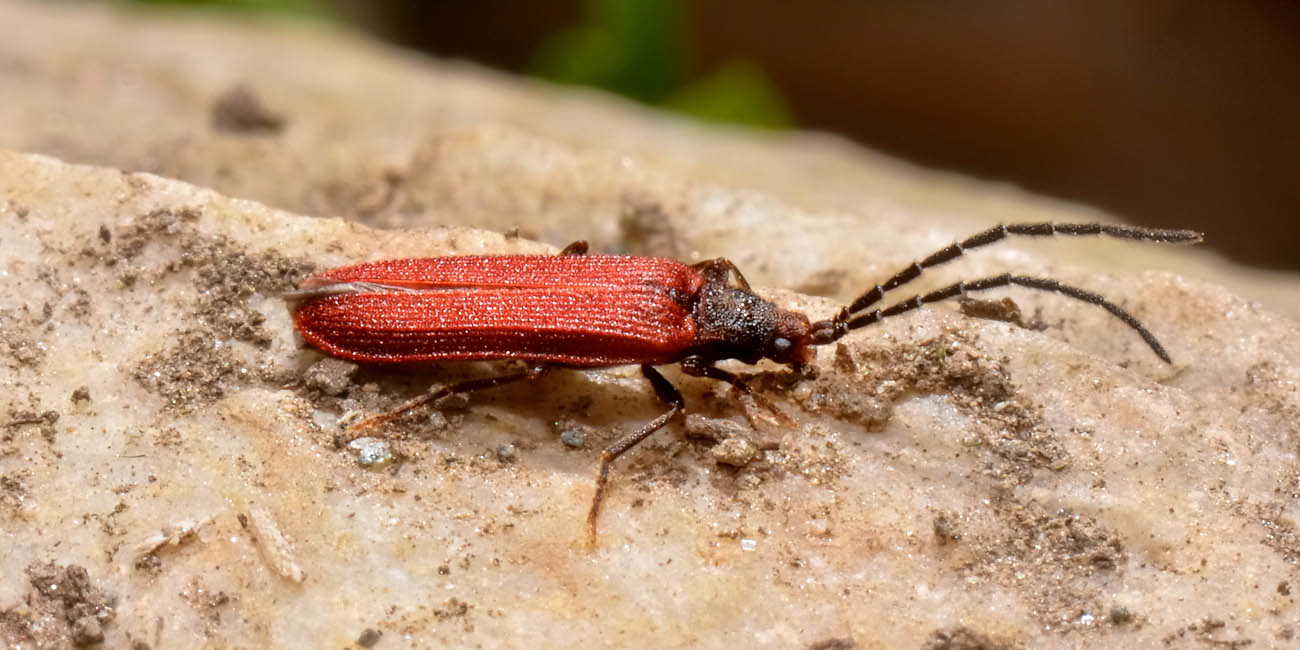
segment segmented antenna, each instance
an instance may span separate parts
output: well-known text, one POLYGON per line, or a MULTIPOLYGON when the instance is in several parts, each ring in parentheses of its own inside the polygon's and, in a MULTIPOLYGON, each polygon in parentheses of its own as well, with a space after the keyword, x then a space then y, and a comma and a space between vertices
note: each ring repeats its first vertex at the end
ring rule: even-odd
POLYGON ((1011 235, 1036 237, 1049 236, 1109 236, 1114 238, 1153 242, 1194 244, 1202 240, 1202 233, 1190 230, 1174 230, 1096 223, 1070 224, 1035 223, 1031 224, 1001 224, 943 248, 920 261, 915 261, 882 284, 877 285, 852 302, 846 309, 850 314, 858 312, 882 299, 885 293, 901 286, 919 277, 925 269, 940 265, 962 256, 965 252, 1001 241, 1011 235))
POLYGON ((813 340, 820 344, 836 340, 848 332, 921 307, 926 304, 964 295, 968 292, 982 291, 1013 285, 1060 294, 1104 308, 1138 333, 1158 357, 1167 363, 1171 363, 1170 357, 1154 335, 1126 310, 1095 293, 1051 279, 1017 275, 1009 273, 970 281, 958 282, 923 295, 917 295, 885 308, 863 313, 865 309, 879 302, 887 292, 910 282, 920 276, 924 270, 953 260, 970 250, 995 243, 1012 235, 1025 236, 1107 236, 1130 240, 1192 244, 1202 241, 1202 233, 1190 230, 1173 230, 1095 223, 1071 224, 1036 223, 999 225, 941 249, 919 261, 915 261, 882 284, 878 284, 855 300, 831 320, 813 324, 813 340))
POLYGON ((851 331, 921 307, 925 304, 936 302, 971 292, 987 290, 1014 285, 1061 294, 1104 308, 1138 333, 1160 359, 1167 363, 1173 362, 1157 338, 1133 316, 1122 308, 1099 295, 1052 279, 1007 274, 964 282, 959 282, 923 295, 918 295, 883 309, 852 317, 844 322, 844 331, 851 331))

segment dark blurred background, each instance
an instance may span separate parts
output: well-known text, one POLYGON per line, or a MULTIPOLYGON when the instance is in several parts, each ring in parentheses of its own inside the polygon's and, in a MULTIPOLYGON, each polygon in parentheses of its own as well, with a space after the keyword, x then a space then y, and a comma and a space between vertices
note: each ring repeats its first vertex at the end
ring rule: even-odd
POLYGON ((935 0, 724 0, 179 0, 185 4, 218 4, 246 10, 308 13, 357 25, 401 45, 564 82, 594 86, 698 117, 770 128, 810 128, 839 132, 872 147, 924 164, 1012 182, 1036 191, 1091 203, 1142 224, 1203 229, 1213 246, 1242 261, 1265 267, 1300 269, 1300 16, 1300 3, 1289 1, 1188 2, 1184 0, 970 0, 964 3, 935 0))

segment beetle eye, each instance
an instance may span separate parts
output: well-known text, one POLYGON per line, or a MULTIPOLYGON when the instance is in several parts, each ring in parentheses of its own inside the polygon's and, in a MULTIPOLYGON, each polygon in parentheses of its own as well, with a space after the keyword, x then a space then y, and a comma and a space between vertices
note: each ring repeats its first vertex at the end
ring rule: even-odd
POLYGON ((793 345, 789 339, 783 337, 779 337, 773 340, 772 345, 773 349, 776 354, 780 354, 788 351, 793 345))

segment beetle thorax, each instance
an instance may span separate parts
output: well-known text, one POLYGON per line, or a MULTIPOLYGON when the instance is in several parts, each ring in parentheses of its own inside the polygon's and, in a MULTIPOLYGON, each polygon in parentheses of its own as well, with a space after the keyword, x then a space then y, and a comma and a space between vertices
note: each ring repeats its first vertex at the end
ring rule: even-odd
POLYGON ((697 355, 712 359, 735 359, 748 363, 755 363, 764 358, 791 365, 800 365, 808 360, 809 351, 806 343, 810 325, 804 314, 783 309, 749 291, 717 282, 708 282, 701 289, 692 311, 697 330, 696 344, 688 351, 688 355, 697 355))

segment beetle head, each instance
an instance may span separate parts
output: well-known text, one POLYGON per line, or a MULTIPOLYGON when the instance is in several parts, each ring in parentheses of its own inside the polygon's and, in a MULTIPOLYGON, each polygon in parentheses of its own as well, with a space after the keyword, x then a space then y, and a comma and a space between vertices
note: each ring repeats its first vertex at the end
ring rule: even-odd
POLYGON ((778 363, 789 365, 796 369, 811 361, 813 354, 810 323, 805 315, 798 312, 775 308, 772 314, 770 334, 765 346, 763 356, 778 363))

